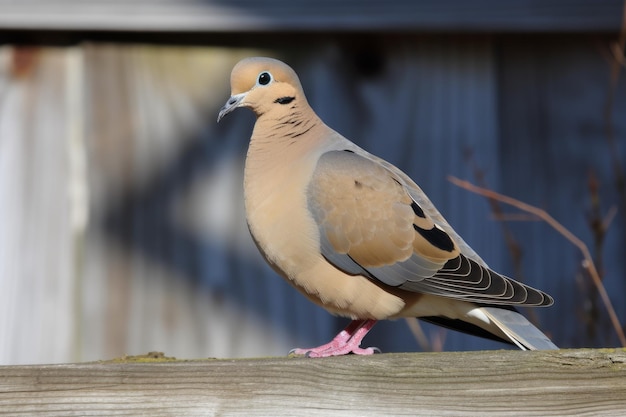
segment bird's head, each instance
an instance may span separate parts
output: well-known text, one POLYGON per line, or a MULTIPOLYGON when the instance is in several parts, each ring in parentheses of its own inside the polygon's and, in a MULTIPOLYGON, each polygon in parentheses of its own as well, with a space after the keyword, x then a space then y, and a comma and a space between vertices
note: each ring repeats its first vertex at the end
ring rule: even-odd
POLYGON ((288 65, 276 59, 260 57, 245 58, 237 63, 231 72, 231 96, 221 109, 218 116, 218 122, 227 114, 239 107, 249 107, 258 117, 276 109, 284 109, 284 106, 292 106, 297 101, 302 102, 306 101, 298 76, 288 65))

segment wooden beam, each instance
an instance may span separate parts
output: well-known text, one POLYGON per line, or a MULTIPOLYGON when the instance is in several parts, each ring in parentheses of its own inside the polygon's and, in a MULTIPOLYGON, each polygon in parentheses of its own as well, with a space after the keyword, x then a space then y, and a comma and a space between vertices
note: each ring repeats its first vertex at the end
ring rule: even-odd
POLYGON ((163 358, 62 365, 0 367, 0 415, 56 416, 65 415, 185 416, 190 415, 253 416, 326 416, 391 415, 395 416, 442 415, 480 416, 497 415, 546 416, 590 414, 622 415, 626 409, 626 349, 603 349, 531 352, 509 351, 385 354, 368 357, 351 356, 323 359, 291 358, 179 361, 163 358))
POLYGON ((0 0, 0 29, 59 31, 103 31, 212 33, 269 32, 395 32, 420 31, 451 32, 617 32, 621 24, 623 0, 544 0, 540 1, 466 0, 349 0, 345 1, 323 0, 267 0, 261 1, 239 0, 215 0, 209 1, 187 0, 136 0, 128 1, 94 0, 73 1, 67 0, 0 0))

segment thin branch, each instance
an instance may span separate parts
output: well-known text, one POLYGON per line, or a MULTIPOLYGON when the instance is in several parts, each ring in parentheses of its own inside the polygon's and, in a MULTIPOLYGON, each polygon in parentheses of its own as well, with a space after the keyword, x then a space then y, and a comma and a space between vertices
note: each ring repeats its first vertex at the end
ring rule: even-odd
POLYGON ((581 252, 584 259, 583 266, 589 273, 602 299, 614 328, 622 346, 626 348, 626 336, 624 332, 596 268, 586 244, 567 229, 544 210, 518 200, 478 186, 449 175, 448 179, 457 186, 491 199, 495 199, 501 202, 512 206, 532 214, 540 218, 577 247, 581 252))
POLYGON ((613 116, 618 85, 620 75, 624 67, 624 52, 626 48, 626 0, 622 9, 622 24, 616 41, 612 43, 609 47, 613 59, 610 63, 610 83, 604 110, 605 127, 606 139, 609 150, 609 155, 613 171, 616 189, 620 199, 620 203, 624 217, 624 236, 626 236, 626 176, 618 148, 613 116))
MULTIPOLYGON (((501 228, 506 246, 510 254, 515 273, 514 275, 515 279, 524 282, 524 277, 522 265, 523 251, 521 246, 515 238, 510 228, 508 227, 506 222, 501 222, 501 228)), ((472 169, 475 180, 480 186, 486 187, 485 175, 484 170, 479 167, 475 161, 472 149, 466 149, 464 153, 465 154, 465 158, 472 169)), ((492 199, 488 199, 488 203, 491 209, 492 215, 505 217, 505 214, 501 206, 497 200, 492 199)), ((532 319, 536 321, 536 316, 532 319)), ((534 312, 530 314, 534 316, 534 312)))
POLYGON ((614 204, 609 210, 604 218, 602 222, 602 226, 604 230, 608 230, 609 227, 618 211, 617 207, 614 204))
POLYGON ((625 59, 624 55, 624 51, 626 47, 626 0, 622 9, 622 22, 618 36, 617 41, 613 43, 610 47, 614 57, 615 64, 611 70, 612 72, 612 79, 614 85, 616 83, 619 76, 620 69, 619 67, 624 65, 625 59))
POLYGON ((538 222, 543 220, 538 217, 533 215, 524 214, 520 213, 508 213, 504 214, 495 214, 491 216, 493 220, 497 221, 510 222, 516 221, 517 222, 538 222))
POLYGON ((624 55, 623 49, 620 49, 620 43, 616 42, 612 44, 611 44, 609 48, 611 52, 613 58, 616 63, 621 66, 626 67, 626 58, 624 55))

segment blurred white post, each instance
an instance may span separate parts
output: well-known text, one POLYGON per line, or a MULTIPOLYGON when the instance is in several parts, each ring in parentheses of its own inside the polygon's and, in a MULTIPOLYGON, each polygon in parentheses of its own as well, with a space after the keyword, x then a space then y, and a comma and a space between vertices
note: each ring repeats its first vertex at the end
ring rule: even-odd
POLYGON ((82 143, 82 66, 79 48, 33 48, 3 47, 0 51, 0 364, 59 362, 77 359, 73 342, 76 338, 77 263, 77 247, 85 226, 84 147, 82 143))
POLYGON ((67 105, 66 117, 67 139, 67 153, 69 169, 68 180, 68 193, 70 209, 70 217, 72 252, 72 267, 70 280, 73 285, 74 312, 72 325, 73 329, 73 360, 81 360, 82 344, 81 319, 79 314, 82 310, 82 287, 85 240, 85 234, 89 218, 89 194, 87 164, 87 151, 85 141, 85 101, 84 50, 80 46, 66 49, 65 57, 67 65, 66 78, 66 89, 67 105))

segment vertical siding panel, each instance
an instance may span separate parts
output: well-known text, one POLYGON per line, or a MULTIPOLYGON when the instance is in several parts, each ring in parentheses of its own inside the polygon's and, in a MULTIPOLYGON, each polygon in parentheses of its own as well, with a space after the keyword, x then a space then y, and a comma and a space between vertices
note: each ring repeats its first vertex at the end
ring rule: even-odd
MULTIPOLYGON (((608 66, 595 43, 559 40, 539 43, 514 40, 502 44, 501 86, 503 189, 524 201, 544 208, 593 250, 592 238, 586 218, 590 205, 590 198, 587 186, 590 170, 597 174, 602 187, 601 198, 605 210, 618 202, 613 183, 605 134, 604 109, 609 86, 608 66)), ((608 329, 604 307, 600 306, 601 319, 596 326, 602 337, 589 339, 584 324, 588 302, 586 294, 580 291, 578 280, 588 280, 581 275, 581 255, 577 249, 542 223, 526 223, 513 226, 525 250, 524 263, 528 276, 556 297, 557 306, 540 313, 545 326, 564 346, 615 345, 614 331, 608 329), (573 322, 564 324, 562 317, 570 317, 573 322)), ((626 317, 623 297, 626 292, 623 257, 624 248, 623 217, 617 216, 608 232, 605 250, 606 286, 620 318, 626 317)), ((623 114, 626 103, 623 82, 616 93, 616 114, 623 114)), ((625 118, 615 117, 617 135, 622 138, 625 131, 625 118)), ((620 157, 624 160, 626 153, 622 140, 620 157)))
MULTIPOLYGON (((21 79, 10 76, 12 47, 0 49, 0 317, 0 363, 53 362, 100 359, 155 350, 182 357, 282 355, 292 347, 322 343, 345 324, 306 300, 265 265, 250 239, 243 214, 242 165, 254 117, 244 109, 217 126, 214 117, 228 95, 228 74, 239 57, 262 53, 254 50, 91 44, 72 49, 45 48, 21 79), (78 138, 83 123, 85 135, 89 216, 82 250, 73 216, 81 206, 74 187, 80 171, 67 145, 78 138), (75 114, 77 99, 85 108, 75 114)), ((486 201, 445 181, 448 175, 475 180, 466 156, 468 149, 490 187, 545 208, 585 240, 591 241, 584 217, 588 204, 586 182, 589 169, 596 169, 602 184, 602 197, 606 207, 616 202, 603 134, 602 108, 608 90, 608 71, 595 49, 576 40, 528 41, 506 38, 408 37, 374 43, 364 58, 359 50, 328 41, 317 42, 307 56, 281 50, 272 51, 297 68, 312 106, 328 124, 366 149, 398 165, 417 181, 464 238, 498 271, 513 273, 498 222, 492 221, 486 201)), ((558 305, 538 312, 542 324, 564 347, 585 343, 578 319, 585 298, 575 289, 580 257, 568 243, 539 223, 510 224, 524 249, 524 274, 527 282, 555 294, 558 305)), ((617 216, 606 240, 606 284, 621 317, 626 317, 623 254, 623 217, 617 216)), ((416 349, 416 344, 403 321, 378 325, 366 342, 387 351, 416 349)), ((448 332, 445 349, 502 347, 448 332)), ((620 84, 615 112, 617 137, 624 135, 624 86, 620 84)), ((599 345, 615 343, 604 323, 603 336, 592 342, 599 345)), ((623 140, 619 151, 626 157, 623 140)))

